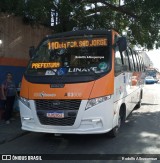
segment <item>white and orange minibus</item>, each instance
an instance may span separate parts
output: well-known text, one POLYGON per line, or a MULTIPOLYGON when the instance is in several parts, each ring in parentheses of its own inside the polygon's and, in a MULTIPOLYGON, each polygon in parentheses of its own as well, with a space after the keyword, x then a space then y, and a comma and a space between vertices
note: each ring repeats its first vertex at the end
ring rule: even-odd
POLYGON ((46 36, 42 41, 37 48, 30 49, 30 56, 31 58, 22 80, 20 96, 19 102, 21 119, 22 125, 22 129, 30 131, 60 134, 91 134, 110 133, 114 138, 117 134, 121 125, 134 108, 140 108, 143 91, 143 73, 144 67, 142 57, 135 51, 128 47, 125 37, 121 37, 118 33, 113 30, 80 30, 55 34, 51 36, 46 36))

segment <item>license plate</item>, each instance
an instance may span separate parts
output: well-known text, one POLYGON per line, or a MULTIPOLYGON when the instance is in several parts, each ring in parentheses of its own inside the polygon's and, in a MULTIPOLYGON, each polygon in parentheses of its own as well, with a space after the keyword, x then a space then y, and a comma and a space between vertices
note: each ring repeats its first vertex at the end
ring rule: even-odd
POLYGON ((49 118, 64 118, 64 113, 62 112, 50 112, 45 115, 49 118))

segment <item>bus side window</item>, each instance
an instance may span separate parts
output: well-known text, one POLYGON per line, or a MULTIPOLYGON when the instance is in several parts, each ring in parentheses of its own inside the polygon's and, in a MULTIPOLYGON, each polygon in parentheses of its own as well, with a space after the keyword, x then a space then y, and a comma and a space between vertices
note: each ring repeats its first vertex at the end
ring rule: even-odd
POLYGON ((143 73, 145 69, 144 66, 143 57, 141 55, 140 57, 141 66, 141 70, 143 73))
POLYGON ((134 66, 134 71, 138 71, 137 62, 136 60, 134 51, 130 48, 129 47, 131 54, 134 66))
POLYGON ((136 53, 137 63, 138 63, 139 71, 141 71, 141 67, 140 56, 139 57, 138 53, 136 53))
POLYGON ((144 73, 147 69, 147 66, 146 66, 144 61, 143 61, 144 73))
POLYGON ((123 51, 122 53, 124 64, 125 68, 126 66, 126 71, 130 71, 131 67, 130 69, 129 57, 127 51, 123 51))
POLYGON ((136 70, 139 71, 140 71, 139 62, 137 55, 138 54, 134 51, 133 50, 134 61, 135 59, 136 70))
POLYGON ((145 67, 143 59, 143 57, 141 57, 142 68, 142 72, 145 72, 145 67))
POLYGON ((129 57, 130 71, 133 72, 135 68, 134 65, 132 55, 129 49, 127 49, 127 52, 129 57))
POLYGON ((138 54, 137 56, 139 59, 140 71, 144 71, 142 69, 142 59, 140 55, 138 54))
POLYGON ((122 73, 122 70, 123 60, 122 56, 119 51, 118 48, 116 48, 115 53, 115 76, 116 76, 121 73, 122 73))

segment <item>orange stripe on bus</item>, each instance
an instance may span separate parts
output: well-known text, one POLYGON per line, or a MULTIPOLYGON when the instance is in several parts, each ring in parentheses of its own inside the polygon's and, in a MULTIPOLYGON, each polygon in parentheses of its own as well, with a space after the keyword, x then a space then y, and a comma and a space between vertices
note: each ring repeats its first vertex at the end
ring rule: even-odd
POLYGON ((52 88, 51 89, 50 84, 36 84, 28 82, 23 77, 21 88, 21 96, 30 99, 77 99, 86 100, 90 98, 94 98, 104 96, 113 94, 114 90, 114 80, 113 71, 106 76, 102 77, 102 78, 95 81, 85 83, 81 83, 65 84, 65 87, 60 89, 61 88, 52 88))

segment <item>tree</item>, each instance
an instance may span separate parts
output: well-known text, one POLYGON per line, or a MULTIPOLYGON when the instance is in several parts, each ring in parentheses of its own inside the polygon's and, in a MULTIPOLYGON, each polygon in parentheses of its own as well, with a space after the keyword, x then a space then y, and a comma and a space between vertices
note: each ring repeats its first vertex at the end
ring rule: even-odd
POLYGON ((128 33, 128 38, 132 44, 138 44, 151 50, 156 43, 156 48, 160 47, 160 5, 159 0, 153 0, 155 1, 147 0, 86 0, 41 0, 37 1, 33 0, 0 0, 0 12, 4 12, 13 13, 24 17, 25 22, 32 23, 44 24, 50 26, 51 14, 51 10, 54 14, 54 20, 58 20, 54 24, 53 28, 55 32, 59 32, 72 30, 75 27, 81 29, 87 28, 92 29, 99 28, 112 29, 110 28, 117 30, 120 34, 125 29, 128 33))

